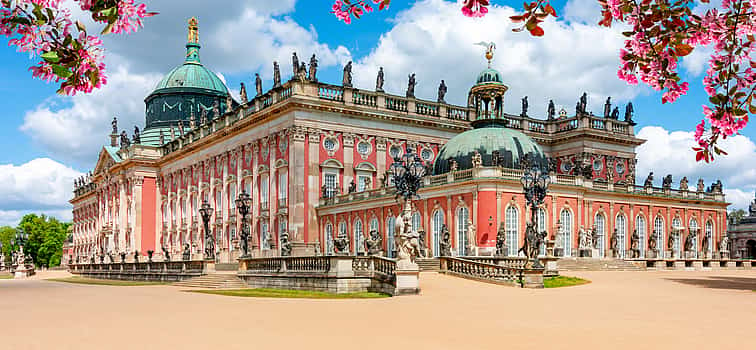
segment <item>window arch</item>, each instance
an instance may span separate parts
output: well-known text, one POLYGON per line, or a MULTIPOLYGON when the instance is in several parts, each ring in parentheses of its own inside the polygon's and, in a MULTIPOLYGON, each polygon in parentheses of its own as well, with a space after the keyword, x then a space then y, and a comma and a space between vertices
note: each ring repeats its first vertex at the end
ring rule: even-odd
POLYGON ((457 230, 457 247, 458 255, 463 256, 467 255, 466 253, 467 241, 468 239, 467 234, 469 218, 469 211, 467 207, 459 207, 457 211, 457 222, 456 226, 457 230))
POLYGON ((562 256, 566 257, 571 256, 571 251, 573 239, 573 224, 572 215, 571 211, 565 208, 561 211, 560 218, 561 223, 560 230, 560 240, 563 250, 562 256))
POLYGON ((269 237, 268 222, 265 220, 261 220, 260 223, 260 236, 262 249, 271 249, 269 237))
POLYGON ((395 217, 389 216, 386 221, 386 249, 388 258, 393 258, 395 249, 394 245, 395 227, 395 217))
POLYGON ((411 220, 412 230, 415 232, 419 231, 422 225, 422 217, 419 211, 416 211, 412 213, 411 220))
POLYGON ((605 216, 601 213, 596 213, 594 220, 594 226, 596 233, 597 237, 596 238, 597 246, 599 253, 599 257, 605 257, 605 248, 606 226, 606 221, 605 216))
POLYGON ((353 229, 354 233, 354 249, 355 255, 361 255, 364 253, 363 224, 360 218, 355 220, 353 229))
POLYGON ((692 234, 692 237, 691 237, 693 245, 693 250, 694 258, 698 258, 698 236, 700 229, 698 225, 697 219, 695 217, 691 217, 689 221, 689 234, 692 234))
POLYGON ((369 230, 371 231, 375 230, 377 233, 379 230, 379 222, 377 218, 378 217, 373 216, 372 217, 369 224, 369 230))
POLYGON ((333 225, 329 222, 325 225, 325 229, 326 253, 327 255, 331 255, 334 253, 333 248, 334 248, 333 244, 334 240, 333 233, 333 225))
POLYGON ((656 239, 657 245, 656 249, 659 254, 659 257, 664 258, 663 251, 664 253, 665 241, 664 243, 665 233, 664 221, 661 216, 657 216, 654 221, 654 230, 656 234, 656 239))
POLYGON ((625 215, 620 213, 617 216, 615 220, 615 227, 617 234, 617 246, 619 258, 624 258, 625 256, 627 231, 627 221, 625 215))
POLYGON ((230 183, 228 187, 228 196, 229 210, 232 211, 236 209, 236 203, 235 205, 236 195, 236 186, 234 183, 230 183))
POLYGON ((640 259, 645 257, 646 237, 646 221, 643 215, 640 214, 636 216, 635 223, 635 229, 637 233, 639 238, 638 237, 639 242, 638 243, 639 255, 640 259))
POLYGON ((432 216, 432 228, 431 226, 432 234, 432 248, 434 257, 438 257, 440 252, 440 247, 441 233, 442 227, 445 221, 443 210, 437 209, 439 210, 435 210, 432 216))
POLYGON ((682 222, 679 217, 675 217, 672 221, 672 229, 671 233, 673 234, 672 238, 673 242, 673 246, 672 249, 675 256, 679 257, 681 250, 681 240, 682 242, 681 236, 683 227, 682 226, 682 222))
MULTIPOLYGON (((547 226, 547 218, 546 209, 540 206, 537 211, 537 232, 540 233, 546 231, 547 226)), ((539 247, 539 256, 546 256, 546 244, 541 244, 539 247)))
POLYGON ((508 255, 513 256, 517 255, 519 245, 518 241, 519 235, 519 212, 518 208, 514 206, 511 206, 506 209, 505 216, 505 226, 506 236, 508 255))

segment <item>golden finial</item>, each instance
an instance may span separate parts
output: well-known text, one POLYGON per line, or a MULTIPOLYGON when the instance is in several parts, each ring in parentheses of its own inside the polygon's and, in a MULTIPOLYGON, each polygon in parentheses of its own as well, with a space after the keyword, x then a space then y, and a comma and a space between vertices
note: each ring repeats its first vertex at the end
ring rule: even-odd
POLYGON ((485 56, 488 61, 488 66, 490 69, 491 65, 491 62, 493 58, 494 54, 494 50, 496 49, 496 46, 494 42, 481 42, 474 44, 481 46, 486 47, 486 51, 485 56))
POLYGON ((195 18, 197 17, 193 17, 189 19, 188 24, 188 43, 195 43, 195 44, 199 43, 198 24, 198 20, 195 18))

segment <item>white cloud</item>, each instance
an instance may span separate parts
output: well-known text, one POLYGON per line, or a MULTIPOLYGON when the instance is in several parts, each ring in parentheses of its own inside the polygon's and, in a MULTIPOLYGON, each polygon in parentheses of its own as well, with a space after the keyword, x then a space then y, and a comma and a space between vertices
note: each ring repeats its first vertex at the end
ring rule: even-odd
POLYGON ((563 17, 569 21, 583 22, 589 24, 597 24, 601 19, 601 8, 599 4, 596 0, 570 0, 565 5, 563 10, 564 14, 563 17))
POLYGON ((371 89, 375 83, 375 75, 380 65, 384 67, 386 81, 385 90, 402 95, 406 88, 408 73, 417 73, 418 84, 416 94, 420 98, 435 99, 439 81, 443 78, 449 87, 448 102, 465 104, 468 91, 478 74, 486 66, 482 48, 472 44, 481 41, 494 41, 498 47, 492 66, 502 73, 504 81, 510 88, 504 109, 512 113, 520 113, 520 97, 529 96, 531 116, 545 117, 548 99, 554 99, 555 103, 572 112, 579 95, 584 91, 589 93, 589 108, 600 114, 607 95, 612 95, 615 102, 630 100, 643 90, 629 85, 615 77, 619 64, 618 53, 623 41, 619 28, 606 28, 575 22, 567 23, 550 19, 543 24, 546 35, 540 38, 533 37, 526 33, 513 33, 509 18, 516 11, 509 7, 492 6, 488 15, 480 19, 465 18, 459 14, 459 4, 440 0, 424 0, 416 3, 408 10, 399 14, 392 29, 382 35, 376 48, 356 65, 354 75, 357 86, 371 89))
POLYGON ((707 185, 719 179, 723 182, 727 201, 733 203, 730 209, 745 209, 752 198, 753 191, 756 190, 756 163, 752 160, 756 159, 756 144, 746 136, 739 135, 722 140, 720 146, 728 152, 727 156, 718 156, 713 163, 695 162, 695 154, 692 149, 696 144, 694 140, 693 132, 677 131, 670 131, 658 126, 648 126, 643 128, 637 133, 637 137, 648 141, 637 149, 637 181, 642 182, 650 171, 654 171, 656 185, 659 186, 662 178, 668 174, 672 174, 676 187, 683 176, 688 176, 689 184, 694 186, 699 178, 703 178, 707 185))
POLYGON ((83 174, 71 168, 48 158, 37 158, 21 165, 5 164, 0 165, 0 195, 3 199, 0 203, 0 225, 16 225, 22 216, 31 212, 41 213, 69 221, 71 217, 68 201, 72 193, 74 179, 83 174))
POLYGON ((682 65, 692 76, 698 76, 704 72, 707 69, 710 58, 713 53, 713 49, 711 45, 707 46, 700 46, 695 48, 693 52, 683 58, 682 65))
POLYGON ((119 128, 131 134, 135 125, 143 126, 144 122, 144 99, 161 77, 156 74, 132 74, 126 66, 121 65, 108 74, 108 84, 88 95, 79 95, 72 97, 53 97, 25 115, 21 130, 31 136, 35 142, 45 147, 54 157, 79 164, 93 164, 101 147, 109 142, 110 122, 115 115, 119 118, 119 128))

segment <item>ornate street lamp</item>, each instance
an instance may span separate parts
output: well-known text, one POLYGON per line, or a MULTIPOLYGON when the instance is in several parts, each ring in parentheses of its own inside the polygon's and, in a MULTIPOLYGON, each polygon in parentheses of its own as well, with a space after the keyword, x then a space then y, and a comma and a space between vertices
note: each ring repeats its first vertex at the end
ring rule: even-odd
POLYGON ((250 228, 247 222, 247 215, 249 214, 252 204, 252 200, 249 194, 248 195, 244 189, 235 201, 238 210, 242 220, 241 225, 241 231, 242 249, 243 253, 241 258, 246 258, 250 257, 248 245, 250 234, 250 228))
POLYGON ((205 260, 215 260, 214 239, 210 231, 209 221, 213 213, 213 209, 210 205, 207 200, 204 200, 199 211, 200 215, 202 219, 205 232, 205 260))
POLYGON ((410 150, 401 157, 395 157, 390 169, 396 192, 397 199, 400 196, 404 198, 405 203, 409 202, 413 197, 417 197, 417 192, 422 185, 422 179, 426 174, 426 168, 424 163, 421 158, 410 150))
POLYGON ((525 170, 523 175, 520 180, 522 185, 527 203, 530 207, 531 211, 531 221, 526 230, 525 241, 521 249, 529 259, 533 259, 533 267, 538 268, 543 267, 537 258, 540 246, 543 242, 544 237, 541 233, 537 232, 538 226, 538 217, 537 212, 538 208, 544 201, 550 182, 550 178, 548 174, 543 172, 536 166, 528 170, 525 170))

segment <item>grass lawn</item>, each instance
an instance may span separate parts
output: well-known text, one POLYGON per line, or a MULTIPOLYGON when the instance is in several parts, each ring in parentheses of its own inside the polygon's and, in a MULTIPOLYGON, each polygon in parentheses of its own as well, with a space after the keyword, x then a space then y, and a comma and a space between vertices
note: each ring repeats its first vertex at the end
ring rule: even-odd
POLYGON ((0 280, 5 279, 13 279, 14 277, 13 275, 9 274, 0 274, 0 280))
POLYGON ((544 288, 552 288, 565 287, 585 284, 590 283, 590 281, 576 277, 564 276, 559 276, 555 277, 544 278, 544 288))
POLYGON ((57 278, 45 279, 49 281, 72 283, 81 284, 99 285, 116 286, 136 286, 159 285, 164 285, 169 283, 161 282, 133 281, 112 280, 96 279, 84 278, 75 276, 73 277, 57 278))
POLYGON ((241 289, 219 290, 190 290, 187 292, 241 297, 256 297, 279 298, 293 298, 316 299, 359 299, 382 298, 389 297, 390 295, 381 293, 365 292, 337 294, 334 293, 311 291, 274 289, 261 288, 259 289, 241 289))

